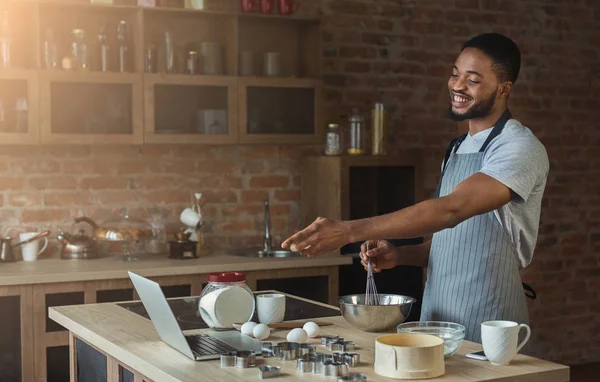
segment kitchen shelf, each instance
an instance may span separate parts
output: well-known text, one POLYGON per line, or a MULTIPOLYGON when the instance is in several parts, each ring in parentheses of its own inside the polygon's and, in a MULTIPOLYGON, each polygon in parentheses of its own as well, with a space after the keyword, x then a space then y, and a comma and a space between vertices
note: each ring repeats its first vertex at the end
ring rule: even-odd
POLYGON ((238 134, 237 77, 169 74, 145 74, 144 79, 145 111, 145 128, 144 143, 184 143, 229 144, 237 142, 238 134))
POLYGON ((0 81, 16 80, 9 87, 27 88, 28 112, 27 133, 0 132, 0 138, 4 144, 161 144, 224 144, 247 143, 278 144, 314 144, 322 141, 322 85, 320 79, 320 43, 319 18, 296 15, 249 13, 228 9, 220 3, 212 10, 121 5, 92 4, 87 0, 2 0, 0 10, 6 8, 12 12, 11 21, 20 37, 18 47, 14 49, 15 65, 10 69, 0 70, 0 81), (222 71, 207 72, 200 57, 200 75, 185 75, 187 50, 194 49, 202 56, 200 42, 216 42, 222 47, 222 71), (182 126, 180 114, 191 114, 195 106, 207 114, 220 126, 225 114, 226 131, 216 129, 219 133, 208 134, 197 122, 195 130, 166 134, 169 119, 182 126), (85 28, 91 65, 88 70, 62 70, 63 58, 71 54, 72 29, 85 28), (96 114, 90 118, 98 120, 102 108, 97 105, 103 97, 116 103, 121 96, 128 115, 123 117, 127 122, 110 123, 111 129, 90 128, 84 114, 96 114), (261 105, 264 117, 277 110, 284 111, 289 123, 269 122, 262 126, 277 124, 275 129, 269 127, 255 131, 248 128, 248 95, 252 108, 271 99, 276 106, 261 105), (127 73, 116 72, 116 33, 119 20, 126 20, 130 46, 130 65, 127 73), (98 32, 102 24, 107 24, 112 64, 109 72, 100 72, 94 57, 98 32), (168 30, 173 32, 179 64, 175 73, 166 73, 164 32, 168 30), (57 46, 57 68, 47 69, 44 57, 44 42, 50 28, 57 46), (278 77, 263 77, 264 54, 268 52, 279 52, 280 58, 278 77), (157 58, 155 68, 145 73, 145 51, 151 45, 156 45, 157 58), (252 52, 254 56, 254 72, 248 74, 240 69, 242 52, 252 52), (171 110, 155 101, 157 95, 165 99, 184 99, 189 96, 199 104, 169 101, 171 110), (252 102, 253 94, 257 94, 262 98, 252 102), (294 118, 298 108, 302 111, 294 118))

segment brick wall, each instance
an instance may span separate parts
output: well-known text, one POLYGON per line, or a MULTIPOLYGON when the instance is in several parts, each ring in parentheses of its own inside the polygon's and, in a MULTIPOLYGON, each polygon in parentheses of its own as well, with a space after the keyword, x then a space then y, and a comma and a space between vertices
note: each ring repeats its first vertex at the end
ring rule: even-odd
MULTIPOLYGON (((596 1, 457 0, 453 1, 377 0, 322 0, 323 30, 323 68, 328 116, 334 121, 355 106, 366 112, 374 101, 381 100, 390 106, 390 124, 396 148, 422 147, 428 171, 426 186, 431 192, 435 185, 445 144, 457 133, 457 126, 444 117, 448 103, 446 82, 461 43, 474 34, 491 30, 506 33, 517 41, 523 52, 523 71, 511 98, 513 115, 531 128, 547 147, 551 162, 551 172, 543 209, 540 239, 533 263, 522 275, 539 291, 538 301, 530 302, 532 326, 531 352, 537 356, 568 363, 600 360, 600 213, 600 131, 596 127, 600 114, 599 87, 600 3, 596 1)), ((226 247, 259 243, 262 226, 262 200, 268 195, 272 201, 275 241, 299 227, 299 158, 320 148, 159 146, 153 147, 82 147, 51 148, 3 147, 0 151, 0 221, 5 224, 21 223, 34 226, 68 227, 70 218, 81 211, 94 217, 126 205, 141 215, 146 207, 160 207, 174 224, 181 209, 187 205, 192 191, 200 190, 207 196, 210 240, 226 247)), ((321 0, 305 1, 304 10, 317 10, 321 0)))

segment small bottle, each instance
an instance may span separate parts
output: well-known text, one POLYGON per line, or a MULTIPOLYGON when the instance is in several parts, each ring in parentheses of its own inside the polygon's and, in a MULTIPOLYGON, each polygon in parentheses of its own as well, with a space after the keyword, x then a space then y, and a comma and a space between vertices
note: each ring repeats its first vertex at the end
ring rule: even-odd
POLYGON ((110 70, 109 57, 109 48, 107 32, 107 28, 106 24, 102 24, 98 36, 98 69, 103 72, 107 72, 110 70))
POLYGON ((173 36, 172 32, 168 31, 165 34, 165 71, 168 73, 175 73, 175 57, 173 36))
POLYGON ((7 69, 11 67, 11 37, 9 19, 9 13, 6 9, 2 11, 2 16, 0 19, 0 69, 7 69))
POLYGON ((53 29, 46 29, 46 38, 44 42, 43 48, 44 62, 46 69, 56 69, 58 66, 58 56, 56 43, 54 37, 54 33, 53 29))
POLYGON ((187 73, 190 74, 198 74, 199 68, 199 60, 198 53, 192 50, 188 52, 187 67, 187 73))
POLYGON ((88 47, 86 39, 85 32, 83 29, 74 29, 72 32, 74 36, 72 47, 72 56, 75 64, 74 67, 79 70, 89 70, 88 53, 88 47))
POLYGON ((338 124, 331 123, 329 124, 326 132, 325 151, 325 155, 330 156, 337 156, 342 154, 343 150, 342 144, 343 140, 341 134, 340 128, 339 128, 338 124))
POLYGON ((128 72, 131 70, 130 53, 128 38, 127 29, 127 25, 126 21, 121 20, 118 26, 118 38, 117 36, 118 44, 119 72, 128 72))
POLYGON ((386 149, 386 131, 385 127, 386 117, 385 108, 383 103, 375 103, 372 112, 372 124, 371 128, 372 138, 372 155, 385 155, 387 150, 386 149))
POLYGON ((359 114, 358 109, 355 108, 349 118, 349 138, 348 149, 347 151, 349 155, 362 155, 366 153, 365 146, 365 122, 363 117, 359 114))
POLYGON ((148 73, 155 73, 157 70, 157 47, 154 43, 145 49, 145 55, 144 60, 145 72, 148 73))

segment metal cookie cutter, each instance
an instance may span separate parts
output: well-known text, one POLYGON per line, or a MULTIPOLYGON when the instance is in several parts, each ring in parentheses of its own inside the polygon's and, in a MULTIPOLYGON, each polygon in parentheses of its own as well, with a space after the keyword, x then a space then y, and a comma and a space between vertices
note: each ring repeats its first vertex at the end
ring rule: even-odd
POLYGON ((246 351, 238 351, 236 355, 236 359, 235 364, 237 368, 245 368, 253 366, 255 366, 256 362, 255 354, 253 352, 245 350, 246 351))
POLYGON ((331 377, 335 377, 348 375, 348 365, 344 363, 338 362, 325 362, 324 365, 324 370, 323 374, 326 376, 331 377))
POLYGON ((221 367, 232 367, 236 365, 236 356, 237 352, 233 351, 235 352, 231 352, 224 354, 222 354, 220 358, 221 363, 221 367))
POLYGON ((353 342, 351 341, 346 341, 342 340, 336 342, 332 342, 328 344, 328 349, 335 352, 345 352, 348 350, 355 350, 355 346, 353 342))
POLYGON ((273 357, 280 358, 281 356, 281 346, 277 345, 273 346, 272 347, 272 351, 273 357))
POLYGON ((265 358, 269 358, 274 356, 273 347, 272 343, 270 342, 262 342, 262 356, 265 358))
POLYGON ((343 338, 342 338, 338 336, 323 336, 321 339, 321 344, 324 345, 329 345, 329 343, 334 342, 343 341, 343 338))
POLYGON ((316 354, 314 361, 315 363, 314 373, 323 374, 324 374, 325 368, 325 364, 328 363, 332 363, 333 359, 332 355, 328 354, 316 354))
POLYGON ((297 369, 299 372, 306 373, 313 373, 313 372, 315 365, 315 361, 307 360, 309 359, 299 358, 297 361, 297 369))
POLYGON ((259 367, 259 375, 260 379, 273 378, 278 377, 280 374, 280 367, 278 366, 273 366, 265 365, 259 367))
POLYGON ((300 344, 299 351, 299 355, 301 356, 307 354, 316 352, 316 347, 315 345, 303 343, 304 344, 300 344))
POLYGON ((333 358, 334 362, 339 362, 346 363, 349 367, 353 367, 353 368, 358 366, 360 362, 360 354, 358 353, 341 353, 337 352, 339 353, 333 353, 333 358))
POLYGON ((367 381, 367 375, 366 375, 362 373, 349 373, 348 375, 344 376, 339 376, 337 380, 338 382, 351 381, 367 381))
POLYGON ((282 360, 295 360, 298 358, 299 352, 299 345, 301 344, 294 342, 282 342, 277 345, 281 348, 281 353, 279 357, 282 360))

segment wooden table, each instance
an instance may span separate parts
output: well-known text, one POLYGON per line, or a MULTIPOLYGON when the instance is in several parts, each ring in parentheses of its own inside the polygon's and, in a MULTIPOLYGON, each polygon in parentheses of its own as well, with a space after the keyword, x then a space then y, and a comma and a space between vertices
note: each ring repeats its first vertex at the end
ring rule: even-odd
MULTIPOLYGON (((78 338, 107 356, 108 382, 120 381, 120 367, 132 371, 136 382, 204 381, 260 381, 257 367, 245 369, 221 368, 219 360, 198 362, 192 361, 160 340, 151 322, 113 303, 78 306, 67 306, 50 308, 49 317, 70 330, 71 356, 71 373, 76 376, 77 368, 73 345, 78 338)), ((457 354, 446 360, 446 371, 444 376, 434 379, 441 382, 477 381, 516 382, 526 381, 559 382, 569 381, 569 367, 519 354, 509 366, 497 367, 487 362, 465 358, 465 353, 482 350, 480 344, 464 341, 457 354)), ((373 368, 375 339, 382 333, 366 333, 353 328, 340 316, 319 319, 335 324, 321 328, 321 335, 339 335, 356 343, 362 365, 351 370, 367 374, 369 381, 394 381, 375 374, 373 368)), ((296 361, 281 361, 259 357, 256 363, 281 366, 282 376, 276 380, 291 381, 336 380, 313 374, 301 374, 296 371, 296 361)), ((286 331, 273 331, 268 341, 274 342, 285 341, 286 331)), ((318 345, 318 352, 328 352, 325 347, 318 345)), ((319 338, 308 341, 320 345, 319 338)), ((186 333, 210 331, 205 329, 191 331, 186 333)), ((311 300, 312 304, 328 306, 311 300)), ((308 301, 297 297, 287 295, 292 298, 308 301)))

